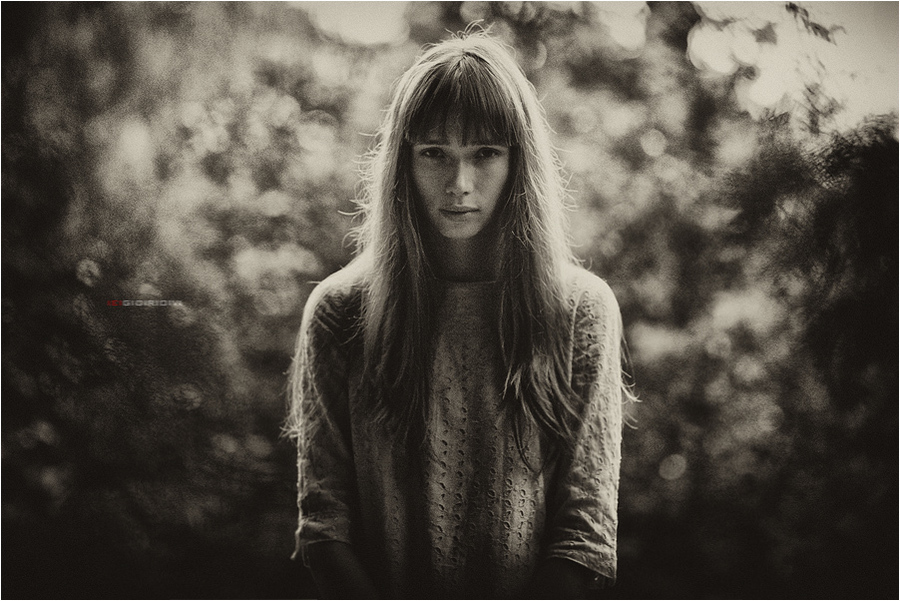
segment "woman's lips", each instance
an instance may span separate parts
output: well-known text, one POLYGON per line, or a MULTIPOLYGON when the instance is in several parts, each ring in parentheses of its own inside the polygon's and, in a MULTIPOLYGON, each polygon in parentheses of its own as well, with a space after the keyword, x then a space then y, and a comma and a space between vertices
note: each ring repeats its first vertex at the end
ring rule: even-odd
POLYGON ((478 211, 478 209, 474 207, 462 206, 453 206, 455 207, 444 208, 440 209, 440 212, 443 217, 451 221, 466 221, 469 215, 478 211))
POLYGON ((440 209, 441 213, 459 214, 463 214, 477 211, 480 210, 476 207, 464 206, 454 206, 440 209))

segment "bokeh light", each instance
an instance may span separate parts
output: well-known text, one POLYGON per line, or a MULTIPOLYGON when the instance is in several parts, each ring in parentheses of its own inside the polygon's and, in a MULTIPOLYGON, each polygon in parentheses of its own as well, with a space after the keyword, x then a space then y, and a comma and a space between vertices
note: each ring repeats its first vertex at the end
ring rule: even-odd
POLYGON ((688 40, 688 55, 696 67, 721 76, 732 75, 742 66, 752 68, 752 75, 742 78, 736 85, 737 101, 755 118, 762 118, 771 113, 792 113, 804 120, 803 111, 809 110, 809 90, 817 90, 826 102, 834 102, 840 109, 816 126, 831 131, 846 131, 858 125, 868 115, 898 112, 897 3, 863 2, 798 3, 790 10, 782 10, 778 3, 756 2, 727 3, 696 2, 702 18, 691 30, 688 40))
POLYGON ((611 285, 622 309, 628 375, 641 402, 627 405, 619 506, 619 596, 712 598, 891 597, 896 539, 884 525, 896 509, 896 363, 897 3, 599 2, 206 3, 4 3, 3 13, 14 26, 4 56, 3 219, 4 537, 4 594, 10 597, 301 598, 317 595, 308 573, 289 560, 296 526, 296 451, 283 435, 287 375, 305 301, 317 282, 350 261, 362 161, 373 145, 391 87, 423 46, 477 22, 512 47, 546 110, 572 202, 570 220, 576 256, 611 285), (167 306, 118 306, 126 299, 179 301, 167 306))
POLYGON ((404 42, 408 35, 408 26, 404 18, 404 14, 407 8, 407 2, 321 2, 312 1, 293 3, 298 7, 309 12, 319 29, 348 43, 367 46, 383 44, 396 44, 404 42))

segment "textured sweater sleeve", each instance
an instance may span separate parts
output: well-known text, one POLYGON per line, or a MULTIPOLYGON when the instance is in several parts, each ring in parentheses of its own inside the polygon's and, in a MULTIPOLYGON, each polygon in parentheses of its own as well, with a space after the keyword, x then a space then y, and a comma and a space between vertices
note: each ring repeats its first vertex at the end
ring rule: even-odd
POLYGON ((546 556, 570 559, 588 568, 598 575, 615 581, 617 565, 617 504, 621 451, 622 425, 622 385, 620 356, 621 318, 617 301, 607 284, 594 276, 588 276, 583 284, 573 321, 572 382, 574 390, 582 399, 582 418, 578 426, 574 452, 559 465, 552 495, 553 502, 546 556))
POLYGON ((300 407, 298 446, 298 488, 299 524, 296 534, 296 554, 307 544, 325 541, 351 542, 350 523, 356 500, 355 478, 350 438, 346 347, 340 343, 346 315, 339 298, 326 293, 321 283, 307 303, 299 336, 295 364, 294 394, 299 395, 300 407))

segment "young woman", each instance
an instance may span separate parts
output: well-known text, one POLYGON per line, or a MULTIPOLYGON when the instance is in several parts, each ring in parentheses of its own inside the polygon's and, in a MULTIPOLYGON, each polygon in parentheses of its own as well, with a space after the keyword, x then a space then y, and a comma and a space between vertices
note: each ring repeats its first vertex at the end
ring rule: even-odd
POLYGON ((565 239, 565 195, 544 115, 532 87, 505 48, 484 33, 453 38, 428 49, 398 82, 372 158, 356 259, 318 285, 307 302, 291 376, 291 430, 298 440, 300 521, 296 544, 323 595, 343 597, 576 597, 615 578, 617 509, 623 390, 620 363, 621 318, 614 295, 603 281, 577 265, 565 239))

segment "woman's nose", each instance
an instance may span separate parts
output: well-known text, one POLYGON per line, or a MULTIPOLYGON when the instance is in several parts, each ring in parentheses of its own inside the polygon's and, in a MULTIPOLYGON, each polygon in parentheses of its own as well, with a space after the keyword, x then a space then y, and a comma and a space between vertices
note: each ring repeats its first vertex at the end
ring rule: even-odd
POLYGON ((447 186, 446 193, 457 196, 463 196, 472 192, 474 185, 474 165, 466 161, 462 160, 456 162, 453 168, 453 171, 447 186))

